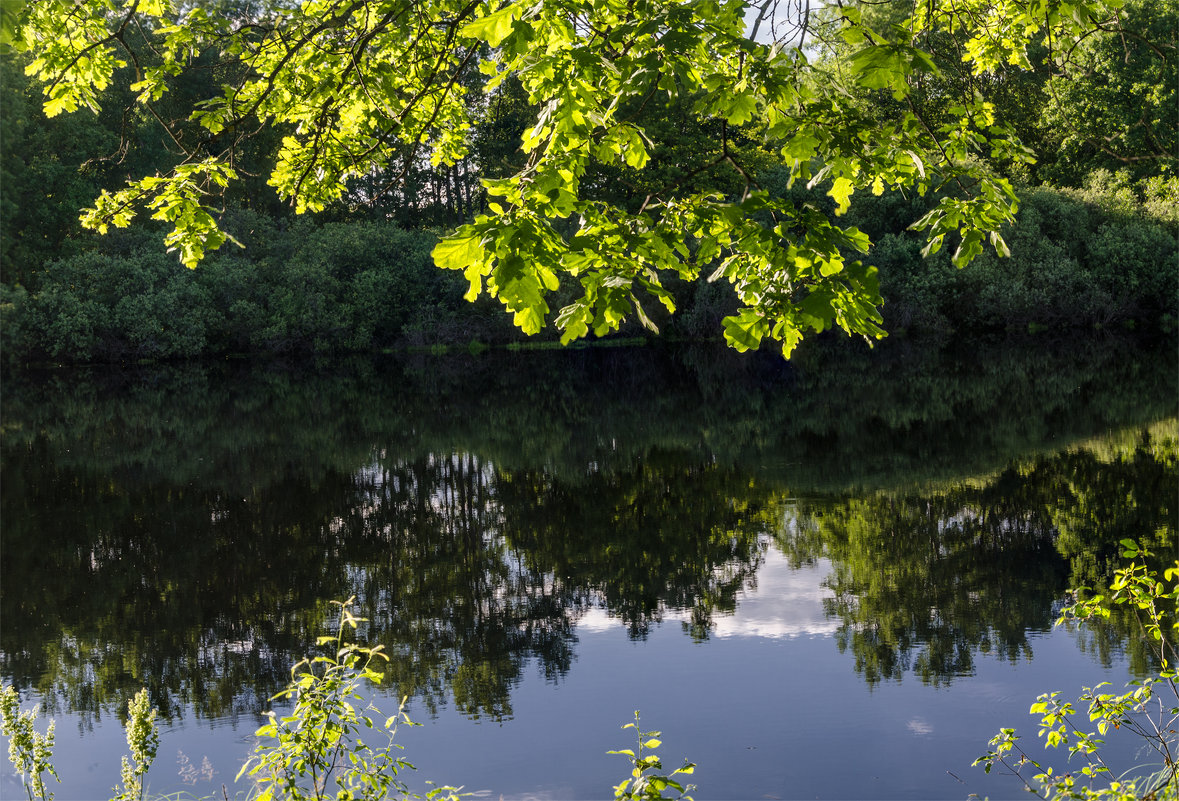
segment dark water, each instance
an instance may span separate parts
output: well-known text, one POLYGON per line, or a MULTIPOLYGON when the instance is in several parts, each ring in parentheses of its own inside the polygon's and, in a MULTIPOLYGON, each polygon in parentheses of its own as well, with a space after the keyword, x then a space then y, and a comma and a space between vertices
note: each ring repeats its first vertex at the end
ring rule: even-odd
MULTIPOLYGON (((59 799, 109 797, 124 749, 119 717, 128 697, 146 685, 166 718, 151 790, 206 795, 232 784, 263 710, 330 622, 329 600, 357 595, 366 640, 392 653, 380 704, 408 695, 411 715, 424 723, 401 738, 420 775, 493 798, 607 798, 628 767, 605 751, 629 744, 619 727, 641 708, 645 725, 663 730, 665 762, 698 761, 697 798, 1017 798, 1015 783, 968 767, 1000 726, 1018 725, 1035 740, 1027 707, 1039 692, 1131 678, 1152 668, 1146 648, 1116 624, 1094 633, 1052 628, 1069 586, 1101 583, 1116 563, 1119 538, 1146 538, 1160 554, 1174 554, 1179 481, 1174 350, 1112 344, 938 353, 899 343, 868 352, 852 347, 810 348, 792 364, 710 348, 647 348, 380 358, 311 364, 238 364, 8 376, 4 384, 0 500, 0 670, 58 723, 59 799)), ((8 770, 0 794, 24 795, 8 770)))

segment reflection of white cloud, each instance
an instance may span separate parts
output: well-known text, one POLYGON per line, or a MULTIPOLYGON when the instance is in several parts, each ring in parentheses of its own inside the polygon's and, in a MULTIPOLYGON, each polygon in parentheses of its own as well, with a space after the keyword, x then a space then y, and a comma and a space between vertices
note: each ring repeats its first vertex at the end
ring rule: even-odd
POLYGON ((714 635, 720 637, 757 637, 775 639, 827 636, 833 633, 837 626, 826 620, 787 620, 779 617, 760 620, 733 621, 732 619, 723 619, 715 622, 714 635), (740 625, 734 626, 734 621, 740 625))
MULTIPOLYGON (((791 568, 785 557, 770 546, 756 575, 756 588, 743 590, 738 596, 736 611, 731 614, 716 614, 713 619, 712 635, 720 638, 739 637, 783 638, 829 636, 838 628, 838 622, 827 618, 822 602, 833 594, 821 584, 831 571, 829 563, 822 559, 812 566, 791 568)), ((595 607, 589 609, 578 621, 578 630, 589 633, 608 630, 623 624, 601 608, 595 607)), ((690 611, 667 610, 664 615, 665 620, 685 621, 690 619, 690 611)))
POLYGON ((589 633, 607 631, 623 624, 619 619, 608 615, 605 609, 598 607, 591 607, 578 619, 577 630, 589 633))
POLYGON ((928 735, 933 733, 933 725, 920 718, 916 718, 907 722, 907 728, 913 733, 917 735, 928 735))
POLYGON ((823 600, 832 597, 832 592, 822 586, 822 581, 830 575, 831 569, 827 560, 820 560, 815 565, 792 568, 785 557, 771 547, 765 554, 765 560, 757 574, 757 589, 743 592, 733 615, 714 618, 715 637, 730 637, 790 638, 808 636, 830 636, 839 625, 825 614, 823 600))

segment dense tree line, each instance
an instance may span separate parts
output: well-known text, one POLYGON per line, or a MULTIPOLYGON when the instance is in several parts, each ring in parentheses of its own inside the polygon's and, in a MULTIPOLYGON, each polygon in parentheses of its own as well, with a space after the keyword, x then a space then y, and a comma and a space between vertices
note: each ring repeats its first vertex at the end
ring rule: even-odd
MULTIPOLYGON (((0 306, 3 356, 9 362, 163 359, 243 352, 362 351, 407 344, 515 341, 521 336, 491 299, 464 302, 465 277, 437 270, 431 254, 440 237, 489 208, 483 180, 513 175, 526 164, 519 142, 536 110, 520 81, 509 78, 492 91, 468 76, 464 97, 475 126, 466 134, 467 151, 450 163, 433 163, 415 146, 398 145, 387 162, 349 181, 343 194, 318 212, 295 216, 265 180, 285 130, 279 125, 235 150, 242 179, 226 190, 217 223, 243 249, 228 243, 190 272, 160 243, 165 227, 159 222, 100 238, 80 228, 78 210, 132 176, 163 169, 176 145, 166 137, 203 135, 190 121, 166 128, 222 78, 215 63, 169 78, 169 90, 148 114, 118 80, 105 90, 99 110, 45 117, 36 83, 24 74, 31 56, 7 51, 0 58, 5 125, 0 126, 0 306)), ((1034 160, 997 151, 988 168, 1020 185, 1021 211, 1002 231, 1012 257, 983 252, 968 269, 957 269, 947 249, 931 253, 907 224, 933 209, 951 188, 922 195, 896 188, 855 194, 843 221, 866 233, 875 245, 869 261, 878 268, 884 328, 890 331, 1003 334, 1118 326, 1174 331, 1179 283, 1176 272, 1179 195, 1177 167, 1175 0, 1133 0, 1120 11, 1118 31, 1097 31, 1066 53, 1029 53, 1028 61, 978 75, 963 62, 964 35, 931 31, 924 43, 937 68, 918 75, 904 98, 859 85, 856 112, 884 126, 901 105, 912 105, 930 125, 951 122, 954 105, 982 98, 998 123, 1012 127, 1034 160)), ((763 147, 752 127, 698 119, 690 96, 634 108, 647 140, 647 169, 592 158, 580 180, 585 195, 623 209, 637 210, 661 187, 670 185, 737 198, 752 180, 770 196, 833 215, 838 200, 820 188, 806 189, 779 155, 763 147), (731 158, 708 162, 706 155, 722 141, 731 158), (708 168, 686 174, 682 165, 704 160, 708 168)), ((739 302, 722 284, 672 279, 664 283, 678 313, 669 317, 658 305, 646 312, 664 335, 714 337, 739 302)), ((826 11, 812 18, 813 56, 834 75, 856 61, 826 11)), ((863 5, 865 23, 883 30, 912 11, 905 4, 863 5)), ((564 275, 553 308, 575 300, 582 287, 564 275)), ((644 331, 632 318, 620 330, 628 336, 644 331)))

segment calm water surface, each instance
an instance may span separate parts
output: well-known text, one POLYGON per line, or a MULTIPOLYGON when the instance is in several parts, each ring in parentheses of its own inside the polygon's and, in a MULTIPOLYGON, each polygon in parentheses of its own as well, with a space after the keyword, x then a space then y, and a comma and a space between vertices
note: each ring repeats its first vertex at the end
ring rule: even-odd
MULTIPOLYGON (((640 708, 645 726, 663 730, 665 765, 693 759, 698 799, 1019 797, 1018 785, 969 766, 1000 726, 1018 725, 1035 739, 1027 708, 1038 692, 1127 680, 1152 668, 1143 644, 1114 626, 1097 633, 1052 628, 1069 586, 1102 582, 1115 564, 1118 538, 1147 536, 1162 554, 1176 550, 1177 377, 1173 350, 1118 344, 940 353, 901 343, 866 352, 850 347, 810 348, 792 364, 710 348, 650 348, 382 358, 306 364, 199 365, 164 369, 60 371, 6 378, 3 423, 0 672, 58 720, 59 799, 108 798, 125 748, 119 717, 129 695, 146 685, 166 718, 151 790, 209 795, 232 783, 269 699, 331 621, 329 600, 357 595, 366 640, 394 655, 376 702, 390 711, 404 694, 418 726, 400 736, 419 778, 455 784, 486 798, 608 798, 628 766, 605 751, 630 745, 621 727, 640 708)), ((0 796, 23 794, 13 773, 5 770, 0 796)))

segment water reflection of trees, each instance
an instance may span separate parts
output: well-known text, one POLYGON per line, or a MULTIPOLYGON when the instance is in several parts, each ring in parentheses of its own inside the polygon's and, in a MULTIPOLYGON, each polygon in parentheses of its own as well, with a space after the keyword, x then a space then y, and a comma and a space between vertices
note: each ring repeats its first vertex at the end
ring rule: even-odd
POLYGON ((689 608, 702 636, 715 609, 733 609, 737 590, 756 570, 760 548, 756 528, 747 526, 749 499, 718 505, 716 487, 735 482, 732 473, 718 479, 715 467, 691 465, 672 457, 664 469, 646 467, 622 474, 592 474, 575 486, 542 472, 504 472, 470 454, 380 464, 365 472, 363 511, 342 522, 341 529, 373 542, 388 562, 370 561, 354 578, 372 621, 367 634, 394 655, 386 671, 399 692, 423 698, 432 708, 450 696, 466 715, 511 716, 510 691, 531 662, 550 681, 564 675, 574 662, 575 622, 593 605, 625 621, 634 636, 642 636, 667 608, 689 608))
POLYGON ((1041 518, 1007 499, 967 499, 952 493, 938 497, 875 497, 801 502, 797 508, 808 543, 784 542, 790 552, 818 550, 834 567, 826 583, 834 594, 826 611, 841 622, 836 637, 839 649, 853 655, 856 669, 870 685, 912 673, 926 683, 941 684, 974 671, 976 653, 991 653, 1011 661, 1031 656, 1030 632, 1047 630, 1053 622, 1053 605, 1067 585, 1067 570, 1053 548, 1051 532, 1041 518))
POLYGON ((509 474, 470 454, 450 454, 403 460, 380 457, 353 476, 323 475, 315 486, 294 480, 244 498, 141 486, 134 494, 61 473, 37 486, 54 500, 29 494, 26 508, 8 510, 19 523, 5 535, 25 547, 5 549, 5 575, 25 577, 29 591, 4 594, 5 621, 36 619, 32 626, 7 625, 2 635, 5 673, 45 695, 50 708, 96 713, 114 706, 146 681, 165 714, 193 703, 201 716, 219 717, 263 708, 325 622, 324 600, 356 594, 370 621, 365 639, 387 646, 389 683, 433 707, 450 699, 467 715, 511 716, 511 690, 531 663, 552 681, 567 673, 574 659, 574 623, 591 604, 621 617, 638 637, 669 608, 691 608, 697 636, 703 636, 714 611, 734 608, 736 592, 757 568, 759 553, 760 518, 747 513, 763 490, 741 490, 737 476, 669 457, 665 467, 594 478, 575 488, 544 474, 509 474), (727 503, 714 502, 725 486, 735 490, 727 503), (54 532, 50 542, 33 534, 42 527, 54 532))
MULTIPOLYGON (((935 491, 807 498, 791 506, 796 524, 783 529, 777 543, 794 560, 807 563, 824 556, 834 566, 825 584, 834 594, 827 611, 840 621, 837 646, 853 656, 856 669, 870 685, 912 673, 926 683, 940 684, 974 671, 976 653, 991 654, 1010 661, 1032 656, 1030 634, 1048 630, 1056 621, 1066 590, 1081 586, 1103 587, 1111 577, 1123 537, 1146 542, 1163 563, 1174 555, 1179 520, 1177 450, 1173 421, 1153 433, 1144 430, 1138 443, 1102 454, 1099 449, 1075 449, 1013 466, 982 482, 965 483, 935 491)), ((1138 675, 1154 670, 1151 654, 1133 628, 1115 615, 1112 624, 1091 627, 1080 640, 1081 647, 1108 665, 1115 654, 1125 653, 1138 675)))
POLYGON ((584 593, 524 564, 501 536, 505 516, 511 513, 497 497, 498 475, 493 465, 469 453, 424 457, 406 461, 382 459, 361 474, 361 500, 351 518, 342 522, 341 536, 357 543, 366 542, 368 557, 356 571, 354 586, 371 621, 366 634, 371 641, 383 643, 392 657, 386 673, 398 692, 421 698, 433 709, 451 695, 457 707, 468 715, 511 716, 510 690, 533 659, 547 677, 555 679, 568 671, 573 659, 573 627, 584 593))
MULTIPOLYGON (((219 492, 152 484, 131 491, 106 477, 87 476, 71 471, 44 471, 20 505, 6 505, 1 642, 5 673, 21 685, 39 688, 51 710, 72 709, 95 712, 116 707, 145 682, 165 714, 176 713, 184 703, 195 702, 197 713, 220 717, 258 710, 287 681, 292 660, 320 630, 326 602, 347 586, 347 565, 326 525, 334 510, 346 510, 348 477, 327 473, 314 486, 298 481, 247 497, 228 497, 219 492)), ((7 467, 36 465, 35 455, 24 465, 6 453, 7 467)))
MULTIPOLYGON (((101 713, 147 682, 163 710, 219 717, 261 709, 325 625, 327 600, 357 594, 371 623, 365 636, 387 646, 391 683, 432 706, 452 702, 467 715, 510 716, 512 689, 530 669, 558 681, 575 663, 576 623, 590 606, 602 607, 640 638, 671 609, 686 612, 688 634, 705 639, 717 616, 732 613, 764 558, 768 539, 798 561, 832 560, 830 614, 840 621, 839 643, 869 683, 914 675, 935 684, 972 671, 978 652, 1017 658, 1029 652, 1028 631, 1046 629, 1065 587, 1107 574, 1119 536, 1151 535, 1159 552, 1174 552, 1176 468, 1174 436, 1164 427, 1142 440, 1051 453, 1060 435, 1091 437, 1121 419, 1139 432, 1167 408, 1168 378, 1131 370, 1113 357, 1036 365, 1068 378, 1037 383, 1018 358, 1010 375, 983 359, 980 370, 937 383, 943 364, 895 356, 891 371, 876 372, 857 354, 841 369, 824 359, 796 370, 749 359, 728 370, 711 357, 643 352, 632 361, 613 355, 582 355, 563 367, 549 355, 509 371, 498 361, 461 360, 453 371, 430 364, 388 365, 328 373, 175 371, 116 385, 55 380, 56 390, 19 385, 5 402, 0 654, 5 676, 42 691, 51 707, 101 713), (957 474, 995 475, 971 482, 943 480, 962 452, 957 474), (1148 397, 1140 406, 1125 408, 1124 393, 1148 397)), ((1134 644, 1115 626, 1084 642, 1104 659, 1134 644)))
POLYGON ((773 493, 740 473, 711 464, 687 463, 675 453, 656 452, 631 469, 604 473, 596 470, 577 482, 561 481, 537 471, 512 472, 500 482, 498 495, 510 511, 505 535, 532 568, 556 576, 580 589, 626 623, 631 637, 642 638, 667 608, 690 612, 685 627, 693 638, 706 639, 715 614, 734 611, 739 591, 754 579, 765 549, 766 516, 762 512, 773 493))

